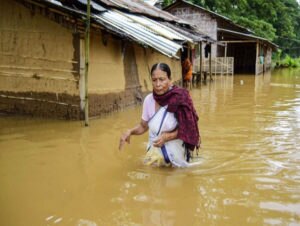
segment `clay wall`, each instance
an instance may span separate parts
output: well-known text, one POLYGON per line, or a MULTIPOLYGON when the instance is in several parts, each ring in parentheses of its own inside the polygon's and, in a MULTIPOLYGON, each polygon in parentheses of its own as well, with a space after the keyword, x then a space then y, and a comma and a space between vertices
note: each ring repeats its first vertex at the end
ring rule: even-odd
POLYGON ((72 118, 78 116, 78 101, 79 97, 78 81, 79 77, 78 62, 78 58, 76 59, 78 52, 79 37, 60 25, 36 13, 13 1, 2 0, 0 10, 0 98, 0 111, 8 113, 17 113, 51 117, 55 112, 58 117, 72 118))

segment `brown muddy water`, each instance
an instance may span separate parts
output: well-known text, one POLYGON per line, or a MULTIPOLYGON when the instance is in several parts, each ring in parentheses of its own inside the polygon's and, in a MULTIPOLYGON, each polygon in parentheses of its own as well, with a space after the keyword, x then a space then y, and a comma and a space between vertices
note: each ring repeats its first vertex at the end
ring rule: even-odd
POLYGON ((141 106, 135 107, 97 119, 90 120, 90 127, 84 127, 82 122, 58 121, 16 117, 0 116, 0 226, 41 226, 45 225, 90 226, 176 226, 271 225, 300 225, 300 70, 279 70, 263 76, 241 75, 217 77, 212 83, 202 84, 190 91, 200 118, 199 124, 203 142, 199 155, 202 165, 196 168, 186 169, 153 168, 143 165, 142 161, 145 151, 147 135, 132 138, 131 144, 121 152, 117 151, 120 133, 140 120, 141 106))

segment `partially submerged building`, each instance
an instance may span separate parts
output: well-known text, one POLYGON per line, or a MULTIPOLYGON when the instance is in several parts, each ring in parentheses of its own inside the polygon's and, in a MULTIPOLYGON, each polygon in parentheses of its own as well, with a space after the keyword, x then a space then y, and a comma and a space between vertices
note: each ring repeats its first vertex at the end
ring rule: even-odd
MULTIPOLYGON (((215 66, 211 71, 220 73, 224 68, 217 62, 226 62, 224 63, 232 62, 233 67, 229 70, 235 73, 259 74, 271 68, 271 61, 272 51, 278 47, 275 44, 263 38, 256 36, 248 29, 238 25, 226 17, 184 0, 177 0, 172 4, 163 9, 185 20, 198 27, 202 31, 218 41, 212 45, 202 46, 200 51, 204 58, 212 57, 212 61, 215 62, 215 66)), ((231 64, 227 64, 225 70, 229 68, 231 64)), ((202 69, 208 71, 207 66, 202 69)))
POLYGON ((190 49, 194 46, 194 42, 211 42, 212 39, 193 28, 183 20, 157 8, 147 5, 141 1, 117 0, 112 1, 104 0, 91 1, 91 29, 88 83, 85 79, 85 36, 87 0, 70 1, 66 0, 1 0, 0 17, 0 113, 14 113, 46 117, 78 119, 83 117, 86 95, 87 90, 89 102, 89 117, 98 116, 141 101, 144 94, 152 90, 149 72, 152 65, 158 62, 166 62, 172 69, 172 77, 175 82, 181 82, 181 52, 184 46, 190 49))

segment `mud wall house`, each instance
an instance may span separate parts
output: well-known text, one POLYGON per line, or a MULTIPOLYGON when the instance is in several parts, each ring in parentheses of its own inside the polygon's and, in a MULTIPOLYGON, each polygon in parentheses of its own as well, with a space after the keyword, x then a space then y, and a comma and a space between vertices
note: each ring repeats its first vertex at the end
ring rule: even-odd
MULTIPOLYGON (((78 119, 83 117, 85 93, 84 77, 85 63, 84 35, 86 11, 86 1, 48 0, 1 0, 0 15, 0 113, 14 113, 46 117, 78 119)), ((169 23, 175 22, 179 23, 180 19, 156 8, 144 5, 138 1, 104 1, 91 1, 91 8, 92 12, 91 23, 90 55, 88 85, 89 107, 89 113, 91 117, 101 115, 140 102, 144 94, 152 90, 149 72, 152 65, 158 62, 165 62, 171 66, 173 81, 177 82, 181 81, 180 51, 183 43, 192 43, 191 39, 166 26, 162 26, 157 20, 169 23)))
MULTIPOLYGON (((273 43, 263 38, 256 36, 248 29, 238 25, 226 17, 189 2, 184 0, 178 0, 164 9, 165 10, 177 16, 190 22, 196 26, 202 31, 217 40, 217 43, 211 45, 211 57, 215 58, 218 57, 233 57, 234 61, 234 73, 244 73, 259 74, 271 68, 271 59, 272 51, 278 47, 273 43)), ((205 45, 202 48, 202 53, 205 54, 205 45)))

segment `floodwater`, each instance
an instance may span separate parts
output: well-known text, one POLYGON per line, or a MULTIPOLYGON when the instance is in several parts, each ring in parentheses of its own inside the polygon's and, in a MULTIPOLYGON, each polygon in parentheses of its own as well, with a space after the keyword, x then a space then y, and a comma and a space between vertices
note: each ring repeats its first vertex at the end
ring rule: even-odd
POLYGON ((89 127, 84 127, 82 122, 46 120, 18 117, 0 116, 0 226, 41 226, 45 225, 90 226, 202 226, 279 225, 300 226, 300 70, 278 70, 268 74, 258 76, 248 75, 223 76, 194 88, 191 93, 200 118, 199 124, 203 142, 197 159, 203 163, 195 168, 185 169, 153 168, 142 165, 147 135, 132 137, 131 143, 121 152, 117 151, 120 133, 140 120, 141 106, 135 107, 97 119, 91 119, 89 127))

